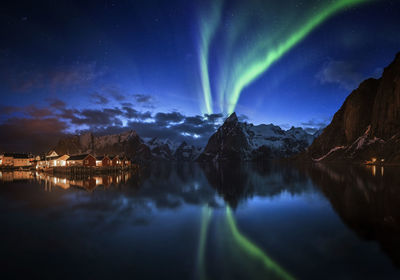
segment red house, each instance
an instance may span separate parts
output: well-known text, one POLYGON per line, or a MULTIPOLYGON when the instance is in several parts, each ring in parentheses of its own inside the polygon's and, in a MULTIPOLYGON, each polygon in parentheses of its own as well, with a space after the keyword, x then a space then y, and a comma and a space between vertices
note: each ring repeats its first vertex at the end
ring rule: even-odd
POLYGON ((122 166, 129 166, 131 165, 131 161, 125 156, 122 158, 121 159, 122 166))
POLYGON ((104 167, 111 166, 112 163, 109 157, 107 156, 99 156, 97 157, 96 158, 96 166, 100 166, 104 167))
POLYGON ((96 158, 89 154, 83 154, 79 155, 75 155, 71 156, 67 159, 67 166, 96 166, 96 158))
POLYGON ((110 159, 112 163, 110 164, 113 166, 121 166, 122 164, 121 160, 120 160, 119 156, 110 156, 110 159))

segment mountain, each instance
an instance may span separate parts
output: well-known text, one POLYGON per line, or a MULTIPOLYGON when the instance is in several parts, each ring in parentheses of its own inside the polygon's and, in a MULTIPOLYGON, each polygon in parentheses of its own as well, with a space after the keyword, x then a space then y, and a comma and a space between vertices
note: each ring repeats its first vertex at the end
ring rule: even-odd
POLYGON ((305 151, 308 146, 313 142, 314 136, 307 133, 301 128, 292 128, 286 131, 277 126, 270 124, 255 125, 241 122, 239 122, 235 112, 225 120, 224 124, 220 127, 216 133, 211 136, 206 147, 199 157, 197 161, 253 161, 289 157, 298 153, 305 151))
POLYGON ((112 135, 96 136, 89 132, 85 134, 79 135, 68 136, 64 138, 60 139, 54 150, 59 154, 91 153, 95 155, 101 155, 105 154, 110 155, 125 155, 130 158, 137 161, 146 161, 151 159, 151 153, 149 148, 137 134, 135 131, 128 131, 123 133, 112 135))
POLYGON ((298 158, 316 161, 342 161, 361 162, 378 160, 383 163, 400 163, 400 52, 391 64, 385 68, 380 79, 368 79, 361 83, 358 88, 349 95, 340 109, 334 116, 331 123, 326 127, 322 133, 313 143, 304 154, 298 158))
POLYGON ((179 144, 168 139, 154 138, 146 142, 147 145, 150 149, 152 155, 154 159, 164 160, 181 161, 194 161, 199 155, 202 149, 202 148, 194 146, 195 145, 190 145, 184 141, 179 144))

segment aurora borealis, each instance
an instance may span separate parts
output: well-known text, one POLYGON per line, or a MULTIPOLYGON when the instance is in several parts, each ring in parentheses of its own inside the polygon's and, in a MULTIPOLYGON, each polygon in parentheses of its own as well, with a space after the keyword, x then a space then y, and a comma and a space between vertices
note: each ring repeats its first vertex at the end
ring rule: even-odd
MULTIPOLYGON (((328 1, 318 4, 314 3, 312 14, 306 13, 307 17, 303 19, 301 18, 296 20, 296 26, 286 34, 266 34, 257 38, 254 42, 250 42, 250 47, 246 48, 243 52, 238 54, 239 58, 222 67, 231 68, 224 71, 228 78, 224 77, 221 82, 230 82, 218 92, 216 98, 219 102, 219 108, 224 112, 229 114, 234 111, 238 102, 243 89, 268 70, 270 66, 299 43, 311 32, 329 18, 344 9, 367 2, 372 0, 340 0, 338 1, 328 1)), ((208 113, 212 113, 213 102, 210 87, 210 81, 208 71, 208 63, 210 43, 215 33, 222 11, 221 5, 217 5, 212 11, 212 15, 202 18, 201 27, 202 43, 200 49, 200 65, 204 99, 204 103, 208 113), (206 18, 210 18, 209 23, 206 18)), ((240 31, 244 32, 246 30, 228 30, 228 34, 235 34, 230 36, 227 44, 230 48, 240 36, 240 31)), ((239 17, 239 21, 246 20, 239 17)), ((233 25, 233 29, 238 28, 237 26, 233 25)))
POLYGON ((249 0, 192 0, 150 0, 60 1, 55 5, 52 1, 42 0, 37 1, 17 0, 3 5, 0 32, 3 38, 0 50, 0 88, 1 96, 0 129, 6 131, 0 139, 0 148, 7 150, 18 150, 25 145, 17 140, 23 138, 33 139, 32 147, 55 145, 47 141, 68 134, 89 130, 103 134, 134 130, 145 138, 157 137, 183 140, 204 145, 223 119, 234 110, 241 119, 253 124, 272 123, 286 130, 292 126, 306 128, 315 131, 327 125, 350 92, 368 77, 378 77, 399 50, 400 36, 395 27, 400 24, 398 14, 400 2, 389 0, 337 0, 317 1, 283 0, 279 1, 249 0), (211 124, 206 115, 213 114, 221 119, 211 124))

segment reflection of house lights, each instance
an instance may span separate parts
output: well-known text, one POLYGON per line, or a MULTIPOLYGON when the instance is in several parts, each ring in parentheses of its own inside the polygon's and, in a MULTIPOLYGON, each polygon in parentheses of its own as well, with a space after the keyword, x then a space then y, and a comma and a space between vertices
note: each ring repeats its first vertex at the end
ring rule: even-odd
POLYGON ((372 167, 372 173, 374 177, 376 174, 376 167, 374 164, 372 167))
POLYGON ((371 160, 372 163, 376 162, 377 160, 378 159, 373 157, 371 160))

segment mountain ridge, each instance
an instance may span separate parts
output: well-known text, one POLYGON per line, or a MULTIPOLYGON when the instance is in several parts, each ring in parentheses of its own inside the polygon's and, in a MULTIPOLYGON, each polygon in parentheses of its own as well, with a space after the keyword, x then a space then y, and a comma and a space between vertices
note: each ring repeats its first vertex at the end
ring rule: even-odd
POLYGON ((362 163, 379 160, 381 164, 386 163, 400 163, 400 53, 398 53, 392 63, 385 68, 381 78, 377 79, 370 78, 362 82, 359 87, 350 93, 339 110, 335 114, 331 122, 316 139, 303 155, 301 155, 297 158, 302 160, 323 161, 348 161, 362 163))

